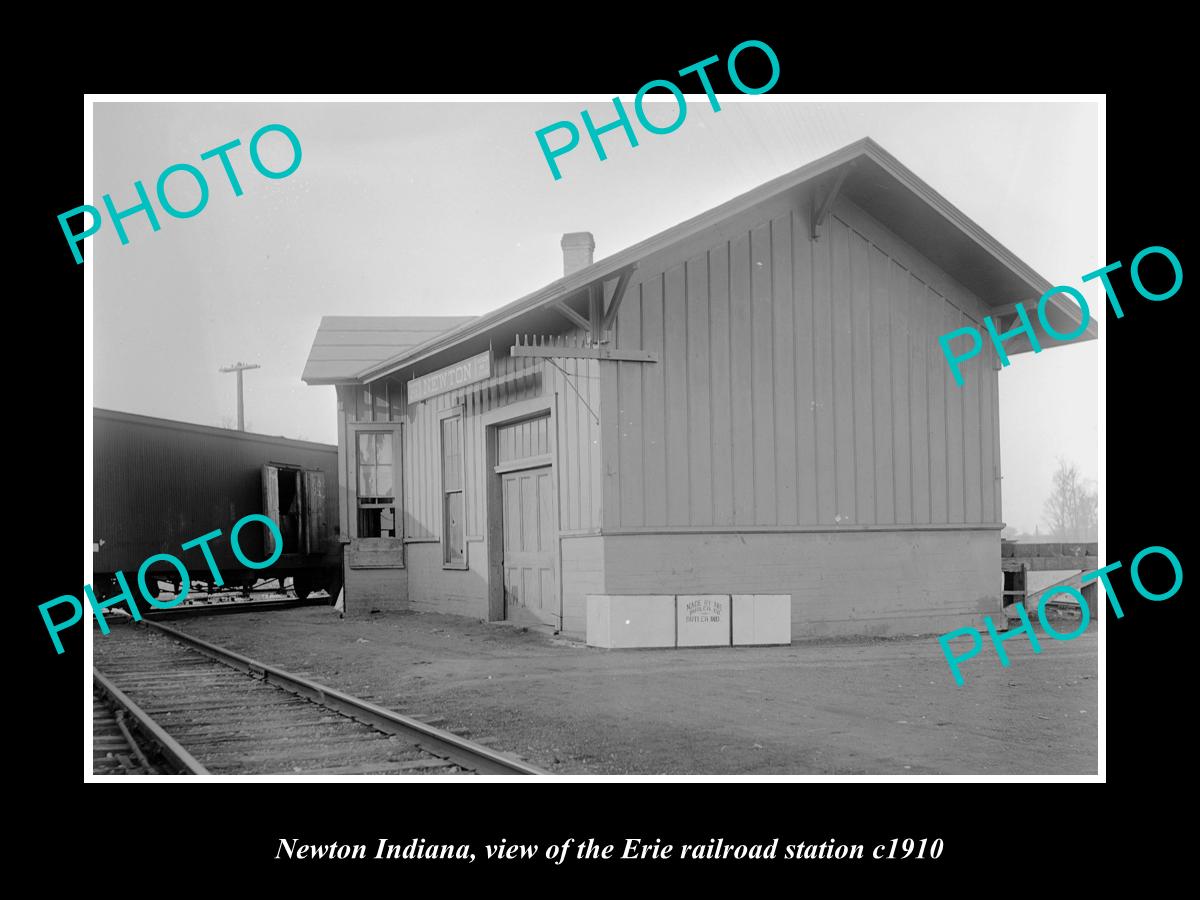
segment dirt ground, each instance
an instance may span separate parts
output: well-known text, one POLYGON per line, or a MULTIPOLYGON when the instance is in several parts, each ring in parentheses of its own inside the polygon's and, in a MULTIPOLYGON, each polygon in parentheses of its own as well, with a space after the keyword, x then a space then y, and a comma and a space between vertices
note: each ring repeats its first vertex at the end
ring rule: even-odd
MULTIPOLYGON (((1005 643, 1012 665, 1003 669, 984 636, 984 650, 963 666, 965 685, 957 688, 935 637, 799 641, 788 647, 637 650, 600 650, 561 638, 456 616, 404 611, 343 620, 329 607, 182 619, 169 623, 181 630, 444 728, 558 773, 639 774, 1095 774, 1097 770, 1097 633, 1094 621, 1084 635, 1065 643, 1039 633, 1042 653, 1035 655, 1024 635, 1005 643)), ((1066 634, 1076 626, 1069 619, 1058 629, 1066 634)))

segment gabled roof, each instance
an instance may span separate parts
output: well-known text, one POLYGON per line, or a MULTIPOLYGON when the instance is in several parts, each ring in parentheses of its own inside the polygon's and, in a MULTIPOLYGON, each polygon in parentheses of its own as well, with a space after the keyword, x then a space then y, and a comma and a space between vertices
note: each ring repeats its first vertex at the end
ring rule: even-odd
MULTIPOLYGON (((358 381, 367 382, 420 362, 534 310, 574 295, 655 253, 687 239, 784 192, 830 185, 841 178, 841 192, 979 297, 984 304, 1012 313, 1012 303, 1024 302, 1032 317, 1037 299, 1052 285, 870 138, 863 138, 695 217, 419 345, 402 349, 358 371, 358 381)), ((1048 319, 1061 334, 1073 331, 1080 320, 1079 307, 1058 295, 1048 304, 1048 319)), ((1029 349, 1028 342, 1014 341, 1006 347, 1009 354, 1029 349)), ((1097 337, 1094 316, 1079 341, 1097 337)))
POLYGON ((357 376, 362 370, 407 352, 430 341, 439 335, 473 321, 475 317, 412 317, 324 316, 320 323, 301 378, 309 385, 348 383, 358 382, 357 376))

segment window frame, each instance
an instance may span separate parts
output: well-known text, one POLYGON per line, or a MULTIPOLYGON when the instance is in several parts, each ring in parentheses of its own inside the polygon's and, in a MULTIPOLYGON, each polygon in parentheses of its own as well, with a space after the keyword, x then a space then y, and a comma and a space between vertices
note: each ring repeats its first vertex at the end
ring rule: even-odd
POLYGON ((446 570, 469 570, 469 565, 466 520, 467 516, 465 431, 466 427, 464 411, 460 405, 439 411, 437 420, 438 436, 438 478, 440 503, 442 568, 446 570), (459 490, 447 492, 445 482, 445 423, 452 419, 457 420, 459 443, 459 490), (447 518, 447 498, 450 493, 460 493, 462 507, 461 552, 461 561, 449 561, 450 539, 447 518))
POLYGON ((403 443, 400 423, 357 423, 352 429, 351 456, 353 463, 353 475, 351 483, 353 503, 350 525, 355 548, 359 550, 402 550, 404 535, 403 458, 403 443), (393 495, 391 507, 395 509, 395 537, 364 537, 359 534, 359 510, 365 508, 389 509, 389 504, 360 504, 359 483, 359 466, 358 447, 360 434, 391 434, 392 442, 393 495))

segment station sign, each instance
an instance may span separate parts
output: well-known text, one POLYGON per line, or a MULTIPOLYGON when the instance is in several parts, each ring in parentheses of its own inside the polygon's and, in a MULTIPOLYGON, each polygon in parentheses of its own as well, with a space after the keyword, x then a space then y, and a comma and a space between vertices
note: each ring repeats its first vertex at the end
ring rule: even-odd
POLYGON ((408 385, 407 397, 408 403, 412 404, 491 377, 491 358, 490 351, 486 351, 463 361, 436 371, 423 375, 411 380, 408 385))

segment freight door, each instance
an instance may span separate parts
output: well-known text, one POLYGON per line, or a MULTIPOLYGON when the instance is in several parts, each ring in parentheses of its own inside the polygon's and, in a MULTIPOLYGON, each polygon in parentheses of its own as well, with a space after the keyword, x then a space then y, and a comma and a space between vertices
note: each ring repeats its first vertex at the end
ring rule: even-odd
POLYGON ((551 465, 502 473, 502 478, 505 618, 519 620, 530 614, 540 621, 559 627, 560 623, 554 561, 557 534, 556 525, 553 471, 551 465))

